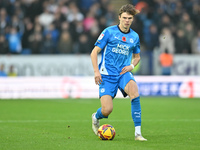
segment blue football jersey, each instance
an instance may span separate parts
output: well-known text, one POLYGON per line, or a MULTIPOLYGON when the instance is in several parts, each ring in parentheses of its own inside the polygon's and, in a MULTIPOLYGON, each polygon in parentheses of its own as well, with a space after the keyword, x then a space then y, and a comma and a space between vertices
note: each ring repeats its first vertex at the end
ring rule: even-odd
POLYGON ((133 53, 140 53, 140 42, 138 34, 134 31, 132 29, 127 33, 122 32, 118 26, 119 25, 114 25, 116 26, 111 26, 107 28, 101 33, 96 42, 95 45, 96 46, 100 47, 102 49, 101 54, 101 61, 99 65, 99 69, 101 74, 108 75, 119 75, 123 67, 130 65, 133 53))

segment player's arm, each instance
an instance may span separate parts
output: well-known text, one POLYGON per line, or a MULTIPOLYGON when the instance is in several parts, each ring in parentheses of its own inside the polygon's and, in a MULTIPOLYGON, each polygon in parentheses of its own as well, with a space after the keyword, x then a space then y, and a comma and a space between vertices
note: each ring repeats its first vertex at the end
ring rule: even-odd
POLYGON ((101 75, 98 68, 98 52, 99 54, 102 49, 99 47, 97 46, 96 45, 92 51, 90 57, 91 55, 91 59, 93 67, 95 78, 95 83, 99 85, 100 83, 101 85, 102 80, 101 75))
POLYGON ((132 71, 137 64, 139 63, 140 59, 140 54, 139 53, 135 54, 137 53, 133 54, 133 57, 131 65, 127 66, 124 67, 121 72, 120 75, 125 73, 128 72, 132 71))
POLYGON ((140 53, 136 53, 138 54, 133 54, 133 56, 132 63, 134 67, 133 68, 139 63, 140 59, 140 53))

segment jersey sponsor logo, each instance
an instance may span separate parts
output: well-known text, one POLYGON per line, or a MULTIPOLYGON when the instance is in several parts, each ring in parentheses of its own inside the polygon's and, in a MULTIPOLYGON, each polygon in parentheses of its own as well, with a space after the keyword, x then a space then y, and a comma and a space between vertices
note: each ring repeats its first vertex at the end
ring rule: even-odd
POLYGON ((98 40, 101 40, 104 36, 103 32, 99 37, 98 40))
POLYGON ((129 50, 130 46, 121 44, 122 45, 118 44, 117 47, 112 49, 112 52, 121 54, 126 55, 130 54, 129 53, 129 50))

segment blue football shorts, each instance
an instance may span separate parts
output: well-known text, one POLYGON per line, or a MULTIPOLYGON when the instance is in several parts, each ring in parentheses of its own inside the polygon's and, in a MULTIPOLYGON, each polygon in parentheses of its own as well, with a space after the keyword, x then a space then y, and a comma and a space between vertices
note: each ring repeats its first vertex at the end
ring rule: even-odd
POLYGON ((118 76, 108 75, 101 75, 102 77, 102 82, 99 86, 99 95, 100 99, 103 95, 110 95, 113 99, 116 95, 119 88, 122 93, 125 98, 127 95, 127 93, 125 93, 124 89, 127 83, 131 80, 135 81, 136 82, 134 78, 132 73, 130 72, 125 72, 127 73, 118 76))

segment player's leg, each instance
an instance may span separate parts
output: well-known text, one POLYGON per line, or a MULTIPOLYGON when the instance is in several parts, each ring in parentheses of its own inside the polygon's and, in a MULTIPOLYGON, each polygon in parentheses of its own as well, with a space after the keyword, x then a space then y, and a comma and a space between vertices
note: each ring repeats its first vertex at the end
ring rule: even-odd
POLYGON ((97 135, 98 130, 99 126, 99 120, 104 118, 108 118, 108 115, 112 112, 113 108, 113 98, 114 98, 116 94, 118 89, 117 80, 114 78, 102 76, 102 78, 103 82, 99 85, 99 94, 101 102, 101 106, 96 112, 92 114, 92 128, 95 134, 97 135))
POLYGON ((97 114, 96 115, 97 119, 108 118, 109 114, 112 112, 113 108, 113 100, 111 96, 109 95, 105 95, 101 97, 101 109, 100 107, 97 111, 97 114))
POLYGON ((132 118, 134 122, 135 128, 135 140, 144 141, 146 141, 146 139, 142 137, 141 130, 141 111, 140 98, 138 90, 138 87, 134 79, 134 78, 131 73, 128 72, 123 75, 120 81, 120 88, 123 93, 123 91, 127 94, 128 94, 131 100, 131 108, 132 118))
POLYGON ((136 81, 130 80, 125 87, 124 91, 128 94, 131 100, 131 108, 132 118, 134 122, 135 128, 135 140, 143 141, 147 141, 146 139, 142 137, 141 130, 141 112, 140 97, 138 92, 138 88, 136 83, 134 82, 136 81))
POLYGON ((100 125, 99 124, 99 119, 96 118, 96 113, 98 112, 96 112, 92 114, 92 128, 93 132, 97 135, 98 133, 98 129, 100 125))
POLYGON ((101 97, 101 107, 96 111, 98 112, 93 113, 92 118, 92 127, 93 131, 97 136, 98 129, 100 125, 99 124, 99 120, 104 118, 108 118, 109 114, 112 112, 113 108, 113 104, 112 97, 109 95, 105 95, 101 97))

